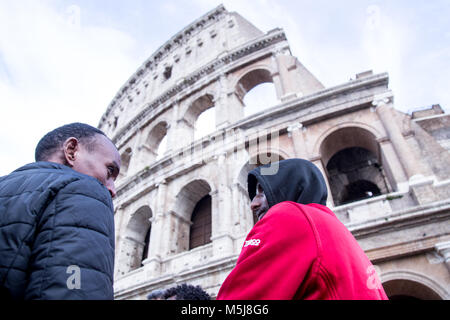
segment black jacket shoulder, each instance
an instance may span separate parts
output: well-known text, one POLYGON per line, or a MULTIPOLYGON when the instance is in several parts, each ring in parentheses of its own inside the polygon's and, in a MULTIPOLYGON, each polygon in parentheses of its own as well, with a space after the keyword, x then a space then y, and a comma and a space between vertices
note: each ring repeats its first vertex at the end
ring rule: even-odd
POLYGON ((41 299, 112 299, 113 268, 114 262, 114 221, 112 200, 107 189, 96 179, 77 172, 63 165, 47 162, 38 162, 27 165, 0 179, 0 286, 10 291, 12 298, 41 299), (73 269, 80 274, 80 286, 73 286, 69 282, 77 280, 73 269))

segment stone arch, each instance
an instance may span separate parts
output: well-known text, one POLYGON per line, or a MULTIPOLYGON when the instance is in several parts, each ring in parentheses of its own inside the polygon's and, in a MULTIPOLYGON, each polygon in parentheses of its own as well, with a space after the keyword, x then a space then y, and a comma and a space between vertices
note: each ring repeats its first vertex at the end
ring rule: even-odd
POLYGON ((407 270, 397 270, 382 274, 381 279, 384 290, 390 299, 398 300, 403 299, 436 300, 449 299, 449 294, 440 284, 425 275, 407 270))
POLYGON ((385 165, 377 139, 373 132, 359 126, 343 126, 330 131, 322 140, 319 151, 334 203, 336 206, 374 196, 389 193, 392 189, 385 173, 384 165, 385 165))
MULTIPOLYGON (((326 130, 320 135, 315 144, 313 150, 313 154, 321 154, 323 163, 327 163, 331 156, 322 153, 324 148, 324 141, 336 132, 345 129, 350 129, 361 130, 358 132, 365 132, 369 139, 373 141, 371 147, 367 148, 372 151, 378 149, 378 145, 377 141, 382 138, 381 134, 373 127, 364 123, 358 122, 345 122, 347 123, 342 123, 337 126, 332 127, 326 130)), ((335 145, 335 150, 339 149, 339 147, 335 145)), ((330 149, 330 153, 332 153, 333 149, 330 149)), ((359 145, 364 147, 360 142, 359 145)), ((355 141, 353 144, 356 145, 355 141)), ((358 138, 357 136, 353 138, 358 138)))
POLYGON ((234 86, 235 93, 243 108, 243 113, 245 117, 263 110, 278 103, 279 98, 271 71, 266 65, 256 65, 249 69, 239 78, 234 86))
POLYGON ((248 70, 239 78, 234 86, 236 95, 243 101, 245 95, 252 89, 258 85, 264 83, 273 83, 273 79, 271 70, 265 66, 255 66, 248 70))
POLYGON ((143 205, 134 212, 131 215, 125 229, 125 234, 121 248, 120 268, 119 273, 122 272, 122 273, 134 270, 142 266, 142 262, 147 258, 151 228, 151 219, 153 215, 151 208, 147 205, 143 205))
MULTIPOLYGON (((212 189, 211 184, 204 179, 200 178, 191 181, 184 185, 177 194, 175 198, 175 203, 172 211, 176 218, 176 222, 177 227, 175 231, 177 233, 176 238, 176 245, 175 252, 179 252, 186 251, 192 248, 190 241, 191 241, 191 233, 195 227, 195 215, 199 202, 209 201, 209 233, 211 234, 212 227, 211 226, 211 217, 213 209, 211 199, 212 189)), ((203 219, 201 223, 205 223, 203 219)))
POLYGON ((162 141, 166 138, 168 131, 169 126, 167 120, 161 120, 155 124, 149 131, 149 132, 146 136, 142 147, 145 151, 143 152, 146 157, 145 162, 153 161, 159 158, 165 150, 159 150, 159 147, 162 141))
POLYGON ((184 113, 183 118, 186 121, 192 126, 194 127, 196 121, 200 115, 202 113, 208 109, 214 107, 215 103, 214 96, 209 93, 204 93, 190 102, 188 107, 184 113))
POLYGON ((121 160, 120 177, 121 178, 126 176, 130 164, 131 158, 133 153, 131 147, 129 147, 125 149, 125 150, 120 156, 121 160))
POLYGON ((206 179, 202 178, 198 178, 190 181, 181 188, 177 194, 175 198, 175 203, 173 209, 173 211, 186 220, 190 220, 192 212, 197 202, 204 196, 212 192, 212 188, 210 183, 206 179))
MULTIPOLYGON (((207 111, 215 107, 215 100, 214 95, 208 92, 201 92, 203 93, 195 95, 186 105, 188 106, 181 113, 181 117, 178 121, 178 127, 182 129, 184 138, 188 140, 189 142, 193 140, 202 136, 202 130, 198 131, 198 120, 201 120, 201 115, 207 111)), ((207 125, 211 122, 211 126, 208 131, 214 131, 216 127, 216 118, 214 114, 209 114, 210 118, 205 124, 207 125)))

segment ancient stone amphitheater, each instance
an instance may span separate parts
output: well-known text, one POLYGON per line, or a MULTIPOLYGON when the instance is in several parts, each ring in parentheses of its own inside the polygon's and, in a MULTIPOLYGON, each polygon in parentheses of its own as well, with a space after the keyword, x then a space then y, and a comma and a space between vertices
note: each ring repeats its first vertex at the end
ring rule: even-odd
POLYGON ((98 124, 117 145, 121 154, 122 166, 115 203, 116 242, 115 293, 117 299, 145 299, 147 292, 181 283, 200 285, 214 297, 223 281, 234 266, 246 235, 255 223, 250 209, 246 186, 246 173, 255 166, 293 157, 308 159, 318 166, 326 178, 329 194, 328 205, 352 232, 375 265, 390 298, 448 299, 450 295, 450 118, 438 105, 409 114, 396 111, 392 91, 388 88, 389 74, 359 73, 351 81, 327 89, 291 54, 288 41, 282 29, 262 32, 238 14, 219 6, 201 17, 173 36, 142 64, 117 93, 98 124), (248 92, 263 83, 273 86, 277 103, 250 115, 246 113, 245 98, 248 92), (199 119, 205 111, 213 116, 207 121, 214 129, 206 135, 198 136, 199 119))

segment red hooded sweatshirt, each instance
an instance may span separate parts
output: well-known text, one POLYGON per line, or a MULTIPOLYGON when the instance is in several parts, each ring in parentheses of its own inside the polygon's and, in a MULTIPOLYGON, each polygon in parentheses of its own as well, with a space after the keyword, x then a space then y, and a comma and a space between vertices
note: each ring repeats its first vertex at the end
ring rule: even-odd
MULTIPOLYGON (((273 189, 279 179, 275 177, 263 177, 252 171, 249 176, 249 191, 251 200, 255 194, 251 192, 257 181, 261 183, 269 203, 270 209, 248 234, 236 265, 223 284, 217 296, 217 300, 280 300, 303 299, 356 299, 385 300, 387 297, 372 264, 353 236, 329 208, 320 204, 302 204, 292 201, 285 201, 272 205, 279 196, 291 198, 281 184, 279 190, 273 189), (252 172, 255 179, 250 179, 252 172)), ((309 172, 301 172, 303 178, 305 173, 310 177, 300 183, 296 181, 295 186, 301 185, 301 190, 310 183, 325 183, 316 177, 317 171, 308 164, 306 171, 314 170, 313 180, 309 172)), ((295 179, 290 169, 290 177, 295 179)), ((316 189, 319 194, 324 189, 316 189)), ((293 167, 300 165, 297 161, 293 167)), ((299 199, 297 192, 295 198, 299 199)), ((318 201, 323 202, 323 197, 318 201)), ((290 159, 286 161, 301 159, 290 159)))

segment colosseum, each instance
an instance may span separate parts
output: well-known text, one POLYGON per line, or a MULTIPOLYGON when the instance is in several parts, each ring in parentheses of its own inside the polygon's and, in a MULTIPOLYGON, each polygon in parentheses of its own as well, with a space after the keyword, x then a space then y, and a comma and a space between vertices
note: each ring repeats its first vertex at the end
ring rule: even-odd
POLYGON ((450 299, 450 118, 439 105, 407 114, 395 109, 394 96, 388 85, 388 73, 361 72, 344 84, 327 88, 292 54, 284 31, 278 28, 264 33, 237 13, 228 11, 221 5, 202 16, 172 37, 142 64, 117 93, 100 120, 99 127, 116 142, 122 161, 122 169, 116 185, 115 212, 116 257, 115 264, 115 299, 145 299, 150 291, 184 283, 199 285, 215 298, 222 283, 234 266, 246 235, 255 223, 249 204, 245 175, 254 167, 290 158, 305 158, 318 166, 326 178, 329 196, 327 204, 353 234, 374 264, 388 296, 393 299, 450 299), (248 115, 245 103, 246 94, 261 83, 273 86, 277 103, 248 115), (213 116, 206 122, 214 128, 206 134, 199 135, 199 120, 205 111, 213 116))

